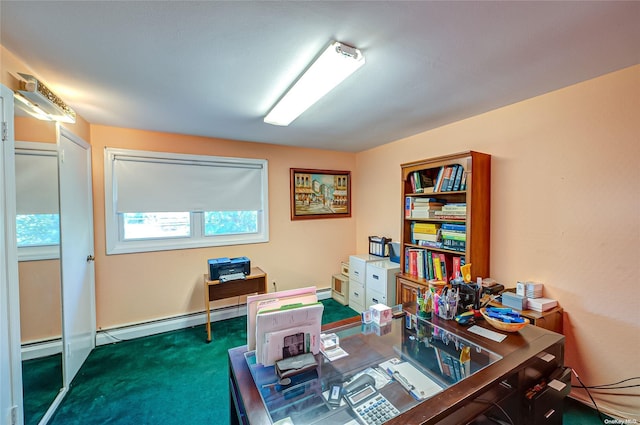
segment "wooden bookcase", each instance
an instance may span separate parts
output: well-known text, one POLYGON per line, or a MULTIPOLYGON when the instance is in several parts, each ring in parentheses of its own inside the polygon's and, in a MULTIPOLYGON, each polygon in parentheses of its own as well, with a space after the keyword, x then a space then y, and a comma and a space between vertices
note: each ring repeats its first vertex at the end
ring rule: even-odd
POLYGON ((432 256, 427 254, 435 253, 443 255, 449 277, 452 271, 455 256, 464 260, 464 264, 471 264, 472 281, 490 276, 490 211, 491 155, 470 151, 401 164, 402 186, 401 225, 400 272, 396 279, 397 303, 416 301, 418 291, 425 291, 429 284, 428 270, 423 272, 424 277, 419 277, 409 269, 409 263, 416 263, 407 256, 407 250, 421 251, 424 259, 432 256), (443 247, 423 246, 413 240, 412 226, 416 223, 429 223, 440 229, 445 224, 464 224, 465 241, 463 246, 458 246, 456 250, 443 247), (414 199, 425 198, 434 198, 448 204, 466 204, 466 213, 458 218, 431 215, 424 218, 406 217, 407 197, 414 199), (456 185, 451 186, 451 190, 440 190, 428 189, 424 192, 415 190, 416 175, 428 178, 420 182, 424 187, 429 185, 429 178, 435 185, 440 171, 453 166, 461 168, 466 176, 466 186, 462 185, 462 177, 458 190, 452 190, 456 185))

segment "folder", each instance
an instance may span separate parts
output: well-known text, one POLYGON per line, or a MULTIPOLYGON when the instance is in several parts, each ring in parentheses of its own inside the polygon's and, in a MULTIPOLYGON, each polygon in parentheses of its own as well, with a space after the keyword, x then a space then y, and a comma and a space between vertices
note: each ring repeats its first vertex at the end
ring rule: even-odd
POLYGON ((256 361, 266 366, 274 365, 276 361, 285 357, 283 350, 285 345, 284 338, 289 337, 295 339, 300 333, 304 334, 305 341, 304 346, 305 352, 310 352, 315 355, 319 353, 322 316, 324 305, 319 302, 308 304, 301 303, 284 305, 278 308, 259 311, 256 316, 256 361))
POLYGON ((256 316, 259 310, 278 308, 284 305, 296 303, 300 303, 307 304, 317 302, 316 287, 308 287, 263 294, 252 295, 247 297, 247 341, 248 351, 256 350, 256 316))

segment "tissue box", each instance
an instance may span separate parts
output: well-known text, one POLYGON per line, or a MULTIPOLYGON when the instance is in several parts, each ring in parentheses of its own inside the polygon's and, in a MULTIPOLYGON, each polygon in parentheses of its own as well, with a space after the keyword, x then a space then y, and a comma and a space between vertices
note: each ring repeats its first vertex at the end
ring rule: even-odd
POLYGON ((370 307, 371 314, 373 322, 379 325, 384 325, 392 320, 392 312, 391 308, 385 305, 381 304, 375 304, 370 307))

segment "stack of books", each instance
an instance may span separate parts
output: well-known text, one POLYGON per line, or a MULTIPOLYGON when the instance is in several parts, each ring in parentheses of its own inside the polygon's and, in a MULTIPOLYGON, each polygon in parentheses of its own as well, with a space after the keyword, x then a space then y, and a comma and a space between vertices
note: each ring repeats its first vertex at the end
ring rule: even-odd
POLYGON ((462 252, 466 251, 466 224, 461 224, 445 223, 441 225, 440 235, 442 242, 443 248, 449 249, 462 252))
POLYGON ((435 212, 441 210, 444 204, 443 201, 433 198, 410 197, 406 197, 405 208, 405 218, 433 218, 435 212))
POLYGON ((466 203, 450 203, 442 206, 440 210, 434 212, 434 218, 465 220, 466 218, 467 210, 466 203))
POLYGON ((411 227, 412 229, 412 243, 420 245, 422 241, 433 242, 439 242, 439 236, 440 224, 434 223, 412 223, 411 227))

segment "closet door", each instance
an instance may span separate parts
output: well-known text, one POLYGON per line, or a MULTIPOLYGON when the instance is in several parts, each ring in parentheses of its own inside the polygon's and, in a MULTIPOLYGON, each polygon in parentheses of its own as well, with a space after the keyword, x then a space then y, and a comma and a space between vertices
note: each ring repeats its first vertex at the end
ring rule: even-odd
POLYGON ((64 386, 68 388, 76 374, 95 345, 96 326, 95 321, 95 310, 93 222, 91 172, 91 149, 90 145, 67 130, 59 127, 58 141, 61 244, 62 300, 62 321, 64 348, 64 386))

